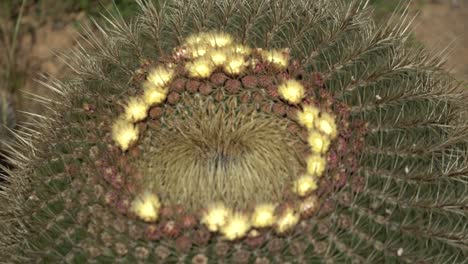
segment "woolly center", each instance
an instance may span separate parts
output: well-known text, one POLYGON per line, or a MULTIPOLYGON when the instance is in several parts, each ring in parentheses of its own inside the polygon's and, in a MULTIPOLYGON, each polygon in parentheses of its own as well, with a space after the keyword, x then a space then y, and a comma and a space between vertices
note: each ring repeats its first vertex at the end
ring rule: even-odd
POLYGON ((226 109, 208 110, 205 102, 190 107, 191 113, 186 112, 165 117, 157 130, 149 129, 143 140, 142 150, 144 154, 140 164, 147 167, 144 171, 147 186, 151 186, 163 201, 174 204, 180 203, 192 209, 200 209, 215 201, 221 201, 232 208, 242 209, 260 202, 281 202, 284 197, 284 190, 305 166, 300 140, 286 130, 289 120, 251 110, 226 109))

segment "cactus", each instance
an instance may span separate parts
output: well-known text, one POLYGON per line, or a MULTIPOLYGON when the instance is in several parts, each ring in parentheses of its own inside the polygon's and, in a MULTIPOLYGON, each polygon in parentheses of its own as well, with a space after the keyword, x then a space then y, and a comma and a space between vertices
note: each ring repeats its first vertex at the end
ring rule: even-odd
POLYGON ((460 89, 461 84, 442 69, 443 53, 431 56, 425 49, 409 44, 407 7, 399 7, 404 15, 395 15, 388 24, 378 26, 373 23, 367 1, 245 1, 165 1, 135 0, 142 10, 138 18, 127 23, 119 14, 109 14, 106 25, 96 24, 98 31, 85 30, 84 45, 63 57, 74 72, 74 77, 63 81, 51 79, 47 86, 57 93, 57 99, 48 101, 51 114, 37 121, 36 132, 18 134, 19 140, 12 146, 16 166, 0 194, 0 263, 222 263, 464 263, 468 257, 468 144, 466 92, 460 89))

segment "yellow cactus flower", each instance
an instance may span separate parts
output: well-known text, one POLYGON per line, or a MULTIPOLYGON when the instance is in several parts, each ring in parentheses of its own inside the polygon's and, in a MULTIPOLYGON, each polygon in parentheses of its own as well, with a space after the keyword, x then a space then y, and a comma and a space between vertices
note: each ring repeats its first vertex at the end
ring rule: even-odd
POLYGON ((311 154, 307 159, 307 171, 310 175, 318 177, 322 176, 322 175, 325 170, 326 166, 326 162, 325 158, 321 156, 316 154, 311 154))
POLYGON ((139 98, 131 98, 128 102, 126 107, 125 110, 125 116, 128 121, 137 122, 142 120, 146 118, 148 113, 149 107, 149 106, 143 99, 139 98))
POLYGON ((337 129, 334 117, 331 115, 327 113, 322 113, 320 117, 321 118, 316 119, 315 122, 315 127, 327 135, 332 139, 336 138, 337 134, 337 129))
POLYGON ((202 217, 201 221, 210 231, 214 232, 218 231, 221 227, 225 225, 228 219, 231 215, 231 211, 222 204, 218 203, 220 204, 215 204, 211 206, 208 210, 202 217))
POLYGON ((231 52, 246 56, 250 55, 251 52, 251 48, 245 45, 240 44, 236 44, 229 47, 231 52))
POLYGON ((294 181, 293 187, 293 191, 301 197, 305 197, 313 191, 317 189, 317 184, 316 179, 309 175, 304 175, 294 181))
POLYGON ((264 60, 269 62, 281 69, 285 69, 288 66, 289 56, 284 50, 267 50, 269 51, 261 50, 260 54, 264 60))
POLYGON ((143 98, 146 104, 150 106, 161 103, 166 99, 168 93, 168 89, 164 88, 155 87, 146 83, 144 85, 144 91, 143 98))
POLYGON ((232 43, 234 41, 233 40, 232 36, 226 33, 222 32, 210 32, 212 33, 207 33, 206 37, 206 41, 208 42, 211 47, 224 47, 232 43))
POLYGON ((313 131, 309 134, 308 141, 308 142, 313 152, 317 153, 322 154, 328 151, 330 144, 330 139, 326 136, 317 131, 313 131))
POLYGON ((290 103, 295 104, 297 104, 301 102, 305 95, 305 90, 301 83, 299 81, 293 80, 287 80, 278 86, 278 92, 281 97, 290 103))
POLYGON ((188 51, 192 58, 198 58, 204 56, 208 51, 209 53, 210 49, 206 44, 201 43, 196 45, 188 46, 188 51))
POLYGON ((298 122, 303 126, 310 130, 314 127, 314 123, 317 118, 319 113, 319 109, 313 106, 307 105, 303 105, 303 110, 298 112, 298 122))
POLYGON ((289 230, 295 226, 296 225, 297 225, 300 219, 300 214, 296 212, 295 212, 293 208, 287 208, 279 217, 276 223, 275 228, 276 232, 281 234, 289 230))
POLYGON ((194 45, 201 43, 206 37, 206 33, 202 33, 204 32, 200 33, 196 33, 192 34, 185 39, 185 45, 191 46, 194 45))
POLYGON ((126 151, 130 146, 131 145, 138 140, 138 136, 139 132, 138 128, 131 122, 122 118, 120 118, 113 124, 112 129, 112 138, 121 149, 122 151, 126 151))
POLYGON ((206 58, 202 57, 197 59, 192 62, 188 62, 186 65, 186 69, 188 70, 190 78, 191 77, 202 78, 206 78, 210 76, 214 70, 215 69, 214 65, 212 61, 206 58))
POLYGON ((163 87, 167 85, 171 81, 174 76, 174 70, 163 66, 158 66, 150 71, 148 77, 147 76, 147 81, 156 87, 163 87))
POLYGON ((233 54, 229 55, 225 63, 224 64, 224 71, 229 74, 233 75, 237 75, 239 74, 245 69, 246 65, 245 59, 243 55, 237 54, 233 54))
POLYGON ((227 58, 227 53, 225 49, 215 49, 209 51, 208 56, 211 60, 215 66, 219 66, 223 65, 226 62, 227 58))
POLYGON ((275 205, 271 204, 259 204, 261 205, 257 205, 253 213, 251 221, 252 221, 252 226, 256 227, 257 228, 262 228, 266 227, 271 226, 275 223, 275 217, 274 213, 275 209, 275 205))
POLYGON ((235 240, 243 237, 247 234, 251 227, 251 225, 247 216, 239 213, 236 213, 227 220, 226 224, 222 226, 220 231, 226 239, 231 240, 235 240))
POLYGON ((145 221, 150 222, 155 222, 157 219, 159 214, 159 210, 161 206, 159 199, 156 195, 146 190, 141 196, 136 197, 131 206, 131 210, 140 218, 145 221))

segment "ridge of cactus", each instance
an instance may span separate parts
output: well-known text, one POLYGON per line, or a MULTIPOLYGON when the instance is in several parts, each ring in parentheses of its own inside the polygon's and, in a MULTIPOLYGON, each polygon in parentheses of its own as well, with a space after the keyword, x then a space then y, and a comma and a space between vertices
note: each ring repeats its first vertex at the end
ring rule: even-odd
POLYGON ((50 79, 43 83, 55 93, 53 100, 47 101, 50 112, 45 116, 29 113, 37 118, 31 129, 14 134, 16 140, 7 146, 14 168, 7 168, 6 184, 0 189, 0 263, 317 263, 466 263, 468 258, 468 94, 464 83, 456 80, 443 69, 444 53, 432 53, 408 43, 410 18, 406 6, 401 5, 387 24, 376 25, 371 18, 372 11, 367 1, 322 0, 308 1, 235 0, 231 1, 167 1, 135 0, 141 10, 136 18, 128 22, 118 13, 109 13, 104 24, 94 23, 97 31, 85 27, 81 46, 62 56, 74 74, 65 80, 50 79))

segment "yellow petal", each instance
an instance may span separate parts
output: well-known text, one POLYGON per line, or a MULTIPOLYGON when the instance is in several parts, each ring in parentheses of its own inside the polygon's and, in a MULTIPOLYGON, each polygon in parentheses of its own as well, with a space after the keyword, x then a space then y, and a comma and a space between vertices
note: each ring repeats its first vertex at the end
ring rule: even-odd
POLYGON ((131 209, 138 217, 145 221, 149 222, 153 222, 157 220, 159 214, 159 210, 161 205, 158 197, 154 194, 149 192, 145 192, 140 196, 136 198, 132 203, 131 209))
POLYGON ((305 95, 305 90, 301 83, 295 80, 287 80, 278 86, 278 92, 281 97, 290 103, 295 104, 297 104, 301 102, 305 95))
POLYGON ((112 127, 112 138, 121 149, 121 150, 126 151, 130 146, 131 145, 138 140, 138 134, 139 132, 137 127, 131 122, 122 118, 120 118, 116 121, 115 121, 112 127))

